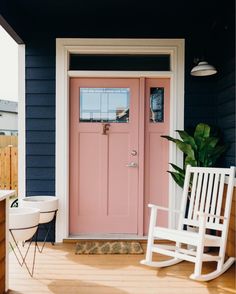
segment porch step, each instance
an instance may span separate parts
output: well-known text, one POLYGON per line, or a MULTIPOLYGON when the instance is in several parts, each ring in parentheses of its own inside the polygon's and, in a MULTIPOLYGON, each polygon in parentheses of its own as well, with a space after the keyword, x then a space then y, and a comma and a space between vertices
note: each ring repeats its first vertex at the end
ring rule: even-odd
POLYGON ((139 236, 132 234, 79 234, 75 236, 71 236, 63 240, 63 242, 68 243, 73 243, 82 240, 84 241, 89 240, 99 241, 106 240, 114 241, 118 240, 122 241, 123 240, 130 240, 128 241, 135 240, 139 241, 143 240, 147 240, 147 236, 139 236))

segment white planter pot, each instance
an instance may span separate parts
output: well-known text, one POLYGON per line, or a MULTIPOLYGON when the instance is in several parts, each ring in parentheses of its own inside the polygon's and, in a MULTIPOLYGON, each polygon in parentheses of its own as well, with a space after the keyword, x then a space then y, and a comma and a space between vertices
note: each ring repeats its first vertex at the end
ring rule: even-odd
MULTIPOLYGON (((33 237, 37 229, 39 222, 40 210, 36 208, 29 208, 19 207, 15 208, 15 207, 9 209, 9 228, 11 231, 15 239, 15 241, 26 241, 33 237)), ((9 238, 12 238, 11 234, 9 238)))
POLYGON ((39 223, 41 224, 51 222, 55 214, 55 212, 58 208, 58 198, 53 196, 29 196, 31 197, 26 197, 22 199, 21 204, 24 207, 29 207, 38 208, 40 211, 40 218, 39 223))

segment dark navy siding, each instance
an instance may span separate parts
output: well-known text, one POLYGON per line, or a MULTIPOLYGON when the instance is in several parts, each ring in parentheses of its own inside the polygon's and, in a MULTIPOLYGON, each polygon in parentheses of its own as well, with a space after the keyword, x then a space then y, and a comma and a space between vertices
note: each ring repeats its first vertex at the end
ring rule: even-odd
POLYGON ((45 45, 41 46, 38 42, 28 42, 26 45, 26 195, 55 195, 55 47, 54 42, 50 42, 49 46, 45 45))
POLYGON ((225 142, 229 143, 229 148, 226 153, 224 157, 221 161, 221 165, 229 167, 230 166, 236 166, 235 152, 236 148, 235 143, 236 130, 235 129, 235 73, 235 58, 232 58, 224 62, 222 66, 222 73, 219 79, 218 84, 217 107, 217 122, 219 127, 222 131, 223 136, 225 142))
MULTIPOLYGON (((190 73, 191 70, 194 65, 193 60, 193 56, 197 57, 200 51, 201 53, 201 48, 202 44, 194 42, 194 39, 190 37, 186 40, 185 55, 185 118, 184 125, 187 130, 191 129, 192 130, 197 124, 202 122, 207 123, 212 126, 216 126, 216 107, 215 103, 216 97, 216 89, 215 85, 217 84, 218 76, 216 75, 211 76, 207 77, 199 77, 191 76, 190 73)), ((213 64, 215 64, 213 60, 213 64)))

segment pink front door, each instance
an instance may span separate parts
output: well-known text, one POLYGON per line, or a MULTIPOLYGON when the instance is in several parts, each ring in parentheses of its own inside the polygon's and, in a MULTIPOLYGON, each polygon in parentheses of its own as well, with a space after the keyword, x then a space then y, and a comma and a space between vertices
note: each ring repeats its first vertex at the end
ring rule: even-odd
MULTIPOLYGON (((170 80, 157 78, 136 79, 114 78, 71 78, 70 83, 70 227, 70 235, 76 235, 82 233, 92 234, 101 233, 112 233, 147 234, 149 217, 148 202, 168 207, 168 171, 169 148, 168 141, 160 137, 169 133, 170 87, 170 80)), ((168 220, 166 215, 159 213, 159 224, 166 226, 168 220)))
POLYGON ((137 234, 138 190, 138 178, 139 152, 138 147, 139 97, 139 79, 71 78, 70 83, 70 234, 75 235, 81 233, 124 233, 137 234))

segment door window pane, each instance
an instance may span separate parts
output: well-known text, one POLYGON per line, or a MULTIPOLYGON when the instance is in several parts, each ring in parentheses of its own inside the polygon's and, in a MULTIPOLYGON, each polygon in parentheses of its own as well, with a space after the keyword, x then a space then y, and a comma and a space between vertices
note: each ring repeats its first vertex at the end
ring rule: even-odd
POLYGON ((152 88, 154 87, 150 88, 150 122, 155 123, 164 122, 164 88, 160 87, 158 87, 152 88))
POLYGON ((80 88, 80 122, 104 122, 127 123, 129 120, 130 93, 130 88, 80 88))

